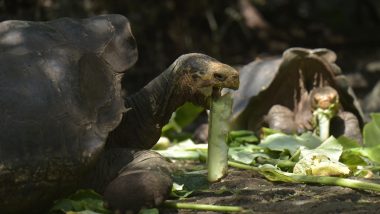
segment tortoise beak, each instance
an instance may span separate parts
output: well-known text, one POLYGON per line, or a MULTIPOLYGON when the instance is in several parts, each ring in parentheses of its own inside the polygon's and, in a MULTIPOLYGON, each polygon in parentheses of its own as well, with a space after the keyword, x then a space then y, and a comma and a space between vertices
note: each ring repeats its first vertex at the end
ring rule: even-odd
POLYGON ((237 90, 239 86, 239 74, 237 70, 225 64, 221 64, 216 68, 214 74, 213 72, 213 76, 214 78, 216 83, 214 87, 221 88, 227 88, 237 90))
POLYGON ((238 74, 236 70, 236 72, 237 74, 234 74, 228 77, 224 84, 224 88, 229 88, 235 90, 237 90, 239 87, 239 76, 238 74))

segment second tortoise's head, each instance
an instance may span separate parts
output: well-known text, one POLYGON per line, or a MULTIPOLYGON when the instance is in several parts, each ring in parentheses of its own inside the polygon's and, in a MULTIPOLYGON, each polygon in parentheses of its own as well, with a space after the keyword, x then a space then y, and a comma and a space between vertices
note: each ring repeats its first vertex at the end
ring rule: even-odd
POLYGON ((208 108, 210 104, 210 99, 215 89, 229 88, 230 89, 238 89, 239 85, 239 74, 237 70, 228 65, 224 64, 209 56, 197 53, 181 55, 174 63, 176 75, 178 73, 178 81, 181 92, 188 96, 191 102, 202 106, 208 108))
POLYGON ((339 96, 337 91, 333 88, 329 86, 325 86, 325 87, 316 88, 311 92, 310 97, 311 105, 313 109, 319 108, 323 109, 327 109, 333 107, 338 107, 339 103, 339 96))

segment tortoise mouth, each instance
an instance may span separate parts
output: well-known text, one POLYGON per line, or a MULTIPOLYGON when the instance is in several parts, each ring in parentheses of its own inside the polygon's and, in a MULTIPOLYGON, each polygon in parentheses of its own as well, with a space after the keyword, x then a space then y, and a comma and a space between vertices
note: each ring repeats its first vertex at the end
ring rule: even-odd
POLYGON ((215 88, 212 90, 219 88, 220 90, 220 91, 224 88, 235 90, 237 90, 239 87, 240 83, 239 79, 239 75, 237 74, 233 75, 232 75, 228 77, 225 81, 223 81, 221 85, 216 87, 212 87, 215 88))
POLYGON ((212 93, 211 97, 212 99, 220 97, 222 94, 222 89, 224 88, 218 87, 213 87, 212 89, 212 93))
POLYGON ((212 100, 221 96, 227 91, 236 90, 239 88, 239 76, 237 75, 232 75, 231 77, 227 79, 222 82, 210 84, 207 86, 202 87, 199 91, 203 95, 198 97, 202 97, 203 98, 197 100, 196 103, 204 108, 209 109, 211 108, 211 104, 212 100))
POLYGON ((217 98, 221 96, 222 96, 222 89, 224 88, 216 87, 212 87, 211 89, 210 87, 211 93, 207 96, 205 97, 204 102, 201 102, 200 105, 206 109, 210 110, 211 106, 212 100, 217 98))

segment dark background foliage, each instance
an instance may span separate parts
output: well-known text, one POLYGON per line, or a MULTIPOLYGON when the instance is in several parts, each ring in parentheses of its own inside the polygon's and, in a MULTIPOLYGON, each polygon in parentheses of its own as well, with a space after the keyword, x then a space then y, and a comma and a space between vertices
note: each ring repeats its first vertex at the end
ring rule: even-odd
POLYGON ((131 92, 136 91, 161 72, 180 55, 189 52, 201 52, 212 56, 226 63, 237 66, 246 64, 258 57, 280 54, 287 48, 297 46, 312 48, 325 47, 333 49, 338 55, 338 63, 347 75, 358 95, 362 99, 374 87, 380 76, 380 2, 376 0, 331 0, 327 1, 309 0, 194 0, 190 1, 172 0, 142 0, 138 1, 114 0, 0 0, 0 20, 14 19, 44 21, 62 17, 83 18, 100 14, 111 13, 122 14, 129 18, 139 49, 139 61, 127 75, 128 83, 125 87, 131 92))

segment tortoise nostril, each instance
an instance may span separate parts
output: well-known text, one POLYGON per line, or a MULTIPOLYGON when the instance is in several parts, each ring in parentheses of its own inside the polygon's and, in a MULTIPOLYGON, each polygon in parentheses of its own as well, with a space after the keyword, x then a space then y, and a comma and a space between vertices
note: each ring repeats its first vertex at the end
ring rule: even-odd
POLYGON ((214 73, 213 75, 215 79, 220 80, 218 81, 222 81, 226 80, 226 76, 222 74, 218 73, 214 73))

